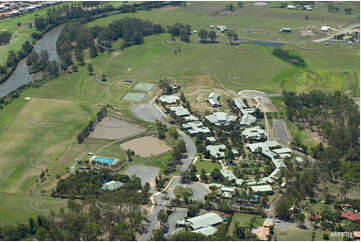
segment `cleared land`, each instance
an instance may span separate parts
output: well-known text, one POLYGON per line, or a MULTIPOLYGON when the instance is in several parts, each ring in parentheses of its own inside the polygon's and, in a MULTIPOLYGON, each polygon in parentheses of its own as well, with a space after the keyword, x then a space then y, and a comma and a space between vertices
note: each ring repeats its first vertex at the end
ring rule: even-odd
POLYGON ((149 122, 153 122, 157 120, 162 120, 163 118, 163 117, 159 110, 152 104, 147 103, 149 104, 143 104, 135 105, 131 107, 131 112, 138 118, 149 122))
POLYGON ((164 141, 154 137, 148 136, 145 137, 137 138, 126 142, 119 145, 122 149, 126 150, 130 149, 134 151, 136 155, 138 155, 142 157, 146 157, 155 156, 166 152, 172 149, 164 142, 164 141))
POLYGON ((118 139, 134 135, 142 132, 146 130, 145 129, 138 126, 136 126, 126 121, 117 119, 112 117, 106 117, 100 121, 96 126, 94 130, 89 137, 92 138, 110 140, 118 139))

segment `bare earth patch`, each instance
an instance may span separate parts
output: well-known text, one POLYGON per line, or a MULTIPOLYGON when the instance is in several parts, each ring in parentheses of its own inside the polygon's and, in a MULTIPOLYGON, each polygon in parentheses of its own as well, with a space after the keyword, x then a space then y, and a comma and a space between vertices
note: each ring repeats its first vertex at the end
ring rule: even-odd
POLYGON ((313 132, 309 129, 305 129, 304 131, 307 136, 311 137, 314 141, 318 143, 322 143, 323 145, 328 146, 328 144, 327 140, 321 137, 317 132, 313 132))
POLYGON ((142 132, 146 130, 145 129, 141 127, 135 125, 123 120, 118 119, 111 117, 105 117, 101 122, 97 124, 94 130, 89 137, 91 138, 100 139, 111 140, 118 139, 137 134, 142 132))
POLYGON ((157 10, 162 11, 166 11, 175 10, 181 8, 180 6, 167 6, 160 8, 157 10))
POLYGON ((149 157, 153 155, 154 156, 168 151, 172 148, 168 146, 164 141, 154 137, 148 136, 145 137, 143 137, 131 140, 124 143, 120 144, 120 147, 125 150, 126 150, 130 149, 134 151, 136 155, 138 155, 142 157, 149 157))

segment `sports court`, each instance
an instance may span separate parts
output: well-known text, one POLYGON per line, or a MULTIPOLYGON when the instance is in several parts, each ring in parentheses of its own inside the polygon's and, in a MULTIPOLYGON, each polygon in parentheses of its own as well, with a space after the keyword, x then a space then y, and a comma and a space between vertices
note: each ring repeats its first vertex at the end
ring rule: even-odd
POLYGON ((155 86, 155 84, 149 83, 138 83, 134 86, 133 90, 138 91, 148 92, 149 91, 155 86))
POLYGON ((276 138, 277 141, 281 143, 286 143, 290 141, 290 139, 288 133, 286 124, 284 120, 274 119, 273 120, 273 127, 276 138))
POLYGON ((124 96, 122 100, 124 101, 133 102, 133 103, 138 102, 142 102, 143 99, 146 95, 146 93, 136 92, 130 92, 128 93, 124 96))

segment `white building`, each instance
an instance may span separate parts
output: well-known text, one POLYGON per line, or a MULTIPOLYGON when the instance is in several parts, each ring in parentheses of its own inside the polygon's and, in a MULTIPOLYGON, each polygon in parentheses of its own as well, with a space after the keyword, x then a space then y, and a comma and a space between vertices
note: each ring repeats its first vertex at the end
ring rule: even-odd
POLYGON ((206 100, 209 102, 212 107, 218 107, 220 106, 219 99, 219 95, 217 93, 213 92, 211 92, 206 100))
POLYGON ((177 96, 173 95, 163 95, 159 97, 158 100, 163 103, 170 104, 175 104, 181 99, 177 96))
POLYGON ((207 151, 209 151, 211 155, 212 156, 216 158, 221 158, 225 157, 225 153, 224 151, 226 150, 226 146, 223 144, 219 145, 210 145, 206 146, 207 151))

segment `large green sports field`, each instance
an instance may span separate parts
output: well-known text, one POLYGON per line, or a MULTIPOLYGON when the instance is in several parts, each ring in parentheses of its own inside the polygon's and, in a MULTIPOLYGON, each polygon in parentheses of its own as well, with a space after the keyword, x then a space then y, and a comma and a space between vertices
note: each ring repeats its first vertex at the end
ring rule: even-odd
MULTIPOLYGON (((129 110, 130 102, 120 101, 129 91, 134 93, 133 86, 121 86, 119 81, 127 79, 143 82, 156 83, 160 78, 167 77, 175 78, 177 83, 191 90, 196 91, 195 87, 225 89, 237 92, 243 89, 256 89, 272 93, 280 93, 283 88, 300 92, 313 89, 342 90, 356 97, 359 92, 359 45, 347 46, 340 44, 328 45, 310 43, 310 36, 302 37, 301 31, 308 26, 314 26, 318 28, 326 23, 337 28, 356 22, 359 6, 355 3, 341 3, 354 5, 354 15, 336 14, 327 13, 327 5, 317 3, 314 12, 306 12, 311 17, 306 21, 304 11, 290 11, 245 3, 245 8, 236 10, 232 15, 224 15, 221 11, 226 3, 191 2, 185 7, 167 7, 163 9, 116 15, 94 21, 88 25, 106 25, 113 20, 129 16, 147 19, 165 26, 179 22, 192 25, 192 29, 206 28, 210 25, 230 25, 237 32, 240 39, 269 39, 297 43, 284 46, 303 57, 308 65, 306 68, 297 68, 273 56, 269 47, 244 43, 231 47, 225 44, 225 37, 220 32, 217 44, 200 44, 195 33, 191 38, 191 43, 172 41, 169 34, 163 34, 145 37, 145 43, 141 45, 119 50, 120 40, 113 45, 117 49, 111 53, 101 53, 97 58, 91 59, 86 56, 85 62, 93 64, 96 75, 104 74, 118 79, 104 83, 96 80, 95 75, 90 76, 85 66, 79 66, 79 72, 67 73, 38 88, 29 88, 21 93, 20 97, 0 111, 0 196, 2 203, 0 210, 0 224, 19 222, 14 219, 8 219, 11 210, 17 202, 21 208, 17 217, 22 221, 40 212, 27 205, 31 199, 43 201, 44 207, 55 208, 66 202, 42 197, 39 192, 43 189, 48 190, 47 197, 54 188, 58 178, 65 174, 75 161, 85 153, 103 147, 108 142, 93 140, 80 145, 76 143, 76 136, 94 116, 99 109, 99 104, 111 104, 119 108, 124 116, 134 119, 129 110), (287 24, 297 30, 288 36, 278 34, 279 29, 287 24), (41 171, 48 166, 50 176, 43 182, 38 182, 41 171), (254 28, 256 32, 247 32, 247 28, 254 28), (173 50, 178 48, 182 50, 176 55, 173 50), (24 97, 31 97, 31 101, 26 101, 24 97)), ((31 22, 34 15, 26 15, 21 17, 0 22, 0 28, 8 28, 12 33, 17 31, 16 23, 20 21, 31 22)), ((0 47, 0 64, 4 62, 3 55, 11 48, 17 49, 32 31, 24 29, 24 35, 7 46, 0 47)), ((164 169, 164 162, 169 154, 163 154, 153 161, 137 158, 135 162, 158 166, 164 169)), ((101 152, 105 156, 109 154, 124 160, 124 154, 112 147, 101 152)), ((317 37, 325 37, 320 32, 317 37)), ((43 14, 41 9, 37 14, 43 14)), ((149 100, 149 96, 143 100, 149 100)))

